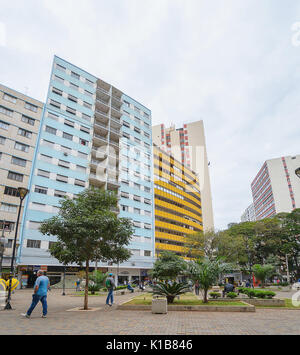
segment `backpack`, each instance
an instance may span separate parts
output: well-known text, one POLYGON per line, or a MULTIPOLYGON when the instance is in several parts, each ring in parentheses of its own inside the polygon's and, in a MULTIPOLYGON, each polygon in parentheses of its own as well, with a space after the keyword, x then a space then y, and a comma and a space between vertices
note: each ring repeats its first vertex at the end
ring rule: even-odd
POLYGON ((110 288, 111 286, 111 281, 112 280, 108 279, 106 281, 106 288, 110 288))

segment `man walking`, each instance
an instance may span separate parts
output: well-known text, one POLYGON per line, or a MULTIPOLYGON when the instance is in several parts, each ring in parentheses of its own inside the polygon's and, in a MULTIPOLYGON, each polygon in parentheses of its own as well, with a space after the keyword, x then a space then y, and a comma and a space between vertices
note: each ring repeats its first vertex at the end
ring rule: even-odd
POLYGON ((113 304, 114 299, 113 296, 113 292, 115 287, 114 276, 111 272, 106 280, 106 287, 108 290, 108 295, 106 301, 106 305, 109 305, 111 307, 113 304))
POLYGON ((32 303, 27 312, 27 313, 21 315, 27 318, 30 318, 31 314, 35 308, 39 301, 41 301, 43 309, 43 313, 42 318, 46 318, 47 316, 47 293, 49 289, 50 285, 50 282, 48 278, 44 275, 44 271, 40 270, 39 270, 37 274, 38 277, 35 283, 34 288, 34 293, 32 297, 32 303))

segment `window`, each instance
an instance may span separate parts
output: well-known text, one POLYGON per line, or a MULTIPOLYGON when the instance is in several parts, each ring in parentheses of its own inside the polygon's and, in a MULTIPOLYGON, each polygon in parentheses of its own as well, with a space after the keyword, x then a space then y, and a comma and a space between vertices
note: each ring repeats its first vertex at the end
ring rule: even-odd
POLYGON ((52 119, 56 121, 59 121, 59 116, 53 113, 49 112, 47 112, 47 116, 52 119))
POLYGON ((18 134, 22 136, 30 139, 32 136, 32 132, 25 130, 21 128, 19 128, 18 133, 18 134))
POLYGON ((64 79, 56 75, 54 77, 55 80, 63 84, 64 84, 64 79))
POLYGON ((134 126, 134 130, 135 132, 140 134, 141 132, 141 130, 139 128, 135 127, 134 126))
POLYGON ((66 161, 62 160, 59 160, 58 165, 58 166, 69 169, 70 165, 70 163, 66 161))
POLYGON ((91 117, 89 115, 82 113, 82 118, 88 121, 91 121, 91 117))
POLYGON ((8 177, 7 177, 8 179, 20 182, 23 182, 23 179, 24 175, 22 174, 17 173, 9 171, 8 173, 8 177))
POLYGON ((51 249, 51 247, 52 247, 56 244, 58 243, 56 242, 51 242, 50 240, 48 248, 51 249))
POLYGON ((32 202, 31 208, 32 210, 43 211, 46 207, 46 205, 44 204, 39 203, 35 202, 32 202))
POLYGON ((145 250, 144 251, 144 256, 149 257, 151 257, 151 251, 145 250))
POLYGON ((152 190, 148 187, 144 186, 144 191, 148 193, 152 192, 150 191, 152 190))
POLYGON ((130 107, 130 103, 124 100, 124 104, 128 107, 130 107))
POLYGON ((130 139, 130 135, 124 132, 123 133, 123 137, 129 139, 130 139))
POLYGON ((53 149, 54 147, 54 143, 50 141, 43 139, 42 141, 42 145, 45 146, 46 146, 53 149))
POLYGON ((93 93, 89 92, 90 91, 85 90, 85 94, 89 96, 89 97, 93 97, 93 93))
POLYGON ((9 124, 5 122, 1 121, 0 122, 0 128, 7 130, 8 130, 9 126, 9 124))
POLYGON ((28 152, 29 150, 29 146, 18 142, 15 142, 15 149, 18 150, 25 152, 28 152))
POLYGON ((121 209, 123 212, 128 212, 129 211, 129 207, 124 205, 123 206, 122 204, 121 209))
POLYGON ((70 83, 70 87, 75 90, 78 91, 79 90, 79 86, 75 84, 74 85, 71 81, 70 83))
POLYGON ((144 202, 146 204, 151 205, 151 200, 150 199, 146 199, 145 197, 144 202))
POLYGON ((76 97, 72 95, 69 94, 68 97, 69 100, 75 103, 79 102, 78 101, 76 97))
POLYGON ((130 128, 130 124, 128 122, 124 121, 123 122, 123 126, 129 128, 130 128))
POLYGON ((22 122, 29 124, 32 126, 34 126, 35 122, 35 120, 29 117, 22 115, 22 119, 21 117, 22 122))
POLYGON ((52 88, 52 92, 60 96, 62 96, 63 92, 63 91, 54 87, 52 88))
POLYGON ((84 146, 87 146, 88 144, 88 142, 87 141, 80 138, 80 144, 84 146))
POLYGON ((151 229, 152 228, 151 224, 146 224, 145 222, 144 227, 146 229, 151 229))
POLYGON ((57 174, 56 181, 63 182, 64 183, 68 183, 68 177, 66 176, 64 176, 57 174))
POLYGON ((35 186, 34 192, 36 193, 43 194, 47 195, 47 189, 48 191, 47 187, 35 186))
POLYGON ((74 128, 75 125, 74 122, 66 119, 64 120, 64 124, 70 127, 74 128))
POLYGON ((84 126, 82 126, 81 125, 80 130, 85 133, 90 134, 90 129, 84 126))
POLYGON ((85 187, 86 184, 85 181, 79 180, 80 179, 75 179, 75 184, 76 186, 85 187))
POLYGON ((71 135, 65 132, 63 132, 63 138, 67 139, 71 141, 73 140, 73 135, 71 135))
POLYGON ((134 195, 133 199, 136 201, 140 202, 141 201, 141 197, 136 195, 134 195))
POLYGON ((41 222, 29 221, 28 224, 28 229, 34 230, 38 230, 40 228, 41 224, 41 222))
POLYGON ((141 214, 141 210, 137 208, 134 208, 134 213, 137 214, 141 214))
POLYGON ((17 211, 17 205, 10 204, 6 203, 2 203, 0 207, 0 211, 2 211, 12 213, 16 213, 17 211))
POLYGON ((86 168, 82 166, 78 165, 76 165, 76 171, 83 173, 86 173, 86 168))
POLYGON ((20 167, 25 167, 26 165, 26 161, 27 160, 16 157, 13 156, 11 160, 11 163, 15 165, 22 166, 20 167))
POLYGON ((135 106, 134 107, 134 111, 138 112, 139 113, 140 113, 140 109, 135 106))
POLYGON ((89 103, 85 101, 83 102, 83 106, 87 108, 92 109, 92 105, 89 103))
POLYGON ((86 77, 85 81, 87 85, 94 87, 94 83, 88 79, 86 77))
POLYGON ((139 144, 141 143, 141 140, 135 137, 134 136, 134 141, 139 144))
POLYGON ((39 249, 41 246, 41 241, 39 240, 29 240, 28 238, 27 243, 27 248, 32 248, 39 249))
POLYGON ((88 158, 88 154, 84 153, 78 151, 77 154, 78 152, 78 157, 79 157, 86 160, 88 158))
POLYGON ((131 251, 134 257, 135 256, 140 256, 140 250, 136 249, 131 249, 131 251))
POLYGON ((141 185, 140 184, 134 183, 134 188, 139 189, 140 191, 141 185))
POLYGON ((50 99, 50 105, 55 107, 56 108, 60 109, 61 105, 60 103, 54 100, 50 99))
POLYGON ((141 228, 141 222, 137 221, 133 221, 134 228, 135 227, 141 228))
POLYGON ((12 196, 15 197, 19 197, 19 193, 17 188, 9 187, 10 186, 5 186, 4 193, 6 195, 12 196))
POLYGON ((38 168, 37 176, 48 178, 50 178, 50 172, 39 169, 38 168))
POLYGON ((62 198, 66 196, 66 192, 57 190, 55 190, 54 195, 56 197, 62 198))
POLYGON ((121 197, 124 198, 128 199, 129 197, 129 193, 123 192, 121 192, 121 197))
POLYGON ((38 110, 38 107, 30 103, 26 102, 25 101, 25 105, 24 107, 29 110, 35 112, 39 111, 38 110))
POLYGON ((13 111, 9 109, 5 108, 7 107, 0 106, 0 113, 2 113, 8 116, 12 117, 13 115, 13 111))
POLYGON ((56 64, 56 68, 61 71, 64 72, 66 71, 66 68, 61 65, 57 63, 56 64))
POLYGON ((145 216, 147 216, 151 217, 151 215, 152 215, 150 211, 146 211, 145 209, 144 213, 145 211, 145 216))
POLYGON ((49 126, 46 126, 45 129, 46 132, 50 134, 56 135, 57 131, 58 130, 54 128, 49 126))
POLYGON ((7 101, 15 104, 17 102, 17 98, 11 95, 4 93, 3 98, 3 99, 7 101))
POLYGON ((52 157, 50 156, 46 156, 48 155, 41 154, 40 156, 40 160, 41 160, 48 163, 52 163, 52 157))
POLYGON ((6 138, 1 136, 0 137, 0 143, 1 145, 5 145, 6 138))
POLYGON ((73 115, 76 115, 76 110, 72 108, 67 106, 66 111, 67 112, 73 115))
POLYGON ((80 75, 72 71, 71 72, 71 76, 77 79, 78 80, 80 80, 80 75))

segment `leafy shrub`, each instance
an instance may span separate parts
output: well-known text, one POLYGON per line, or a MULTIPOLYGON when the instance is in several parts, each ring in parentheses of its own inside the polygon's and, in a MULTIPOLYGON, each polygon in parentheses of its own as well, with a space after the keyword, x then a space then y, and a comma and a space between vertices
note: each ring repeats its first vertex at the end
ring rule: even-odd
POLYGON ((96 291, 97 293, 100 289, 99 285, 93 284, 95 285, 89 285, 88 289, 89 293, 90 291, 93 295, 96 291))
POLYGON ((168 304, 174 302, 175 297, 185 293, 190 292, 190 288, 188 283, 186 282, 181 283, 173 282, 172 285, 165 283, 161 282, 157 282, 155 285, 151 286, 153 290, 153 295, 164 296, 168 299, 167 300, 168 304))
POLYGON ((227 297, 233 299, 237 297, 237 294, 234 292, 229 292, 228 294, 227 292, 227 297))
POLYGON ((211 292, 209 295, 212 297, 210 298, 216 299, 221 297, 221 294, 217 292, 211 292))
POLYGON ((264 299, 264 298, 268 299, 272 299, 276 294, 275 292, 271 291, 258 290, 246 288, 239 288, 239 292, 243 294, 245 294, 250 298, 259 298, 264 299))

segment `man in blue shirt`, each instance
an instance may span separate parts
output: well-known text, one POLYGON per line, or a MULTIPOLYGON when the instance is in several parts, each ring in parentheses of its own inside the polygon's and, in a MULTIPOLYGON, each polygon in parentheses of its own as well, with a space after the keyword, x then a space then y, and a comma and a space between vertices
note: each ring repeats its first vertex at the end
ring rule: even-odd
POLYGON ((35 283, 34 288, 34 293, 32 297, 32 303, 26 314, 21 314, 27 318, 30 318, 32 312, 38 303, 40 301, 41 301, 43 309, 43 313, 42 318, 46 318, 47 314, 47 293, 50 286, 50 282, 48 278, 49 277, 44 276, 44 271, 40 270, 39 270, 37 274, 38 277, 35 283))

